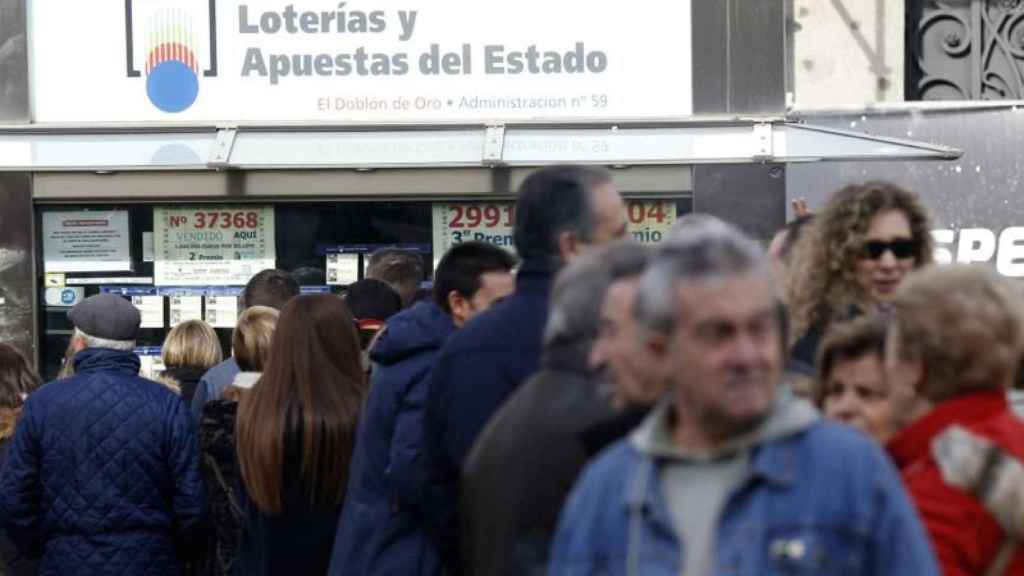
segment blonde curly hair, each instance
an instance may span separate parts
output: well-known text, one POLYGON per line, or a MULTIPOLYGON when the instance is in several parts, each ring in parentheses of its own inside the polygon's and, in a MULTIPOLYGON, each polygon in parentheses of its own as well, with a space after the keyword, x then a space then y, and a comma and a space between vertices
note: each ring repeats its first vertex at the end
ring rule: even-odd
POLYGON ((820 213, 816 214, 810 228, 794 246, 786 290, 791 317, 791 343, 799 339, 815 324, 825 324, 843 315, 851 306, 863 305, 867 296, 857 279, 857 266, 865 236, 874 216, 889 210, 899 210, 907 217, 915 243, 915 269, 933 262, 934 243, 930 231, 932 227, 930 217, 916 195, 891 183, 877 181, 846 186, 835 193, 820 213))

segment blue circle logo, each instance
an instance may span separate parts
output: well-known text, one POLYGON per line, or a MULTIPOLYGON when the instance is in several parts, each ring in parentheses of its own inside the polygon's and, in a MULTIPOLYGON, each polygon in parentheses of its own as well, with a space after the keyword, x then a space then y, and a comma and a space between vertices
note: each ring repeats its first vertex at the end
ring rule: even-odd
POLYGON ((199 88, 198 79, 195 71, 183 62, 178 60, 165 60, 154 67, 149 73, 146 84, 147 94, 152 103, 160 110, 170 113, 176 113, 188 109, 196 100, 199 88))
POLYGON ((73 304, 76 298, 76 294, 74 289, 66 289, 62 291, 60 296, 62 304, 68 305, 73 304))

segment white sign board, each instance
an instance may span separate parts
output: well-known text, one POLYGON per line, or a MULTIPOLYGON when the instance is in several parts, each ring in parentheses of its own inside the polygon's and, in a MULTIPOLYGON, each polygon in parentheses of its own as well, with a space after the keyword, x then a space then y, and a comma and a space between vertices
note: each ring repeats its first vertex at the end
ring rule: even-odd
POLYGON ((245 206, 201 206, 180 208, 154 208, 154 283, 159 286, 244 285, 257 272, 275 266, 275 235, 273 207, 245 206))
POLYGON ((131 271, 129 220, 127 211, 100 212, 96 211, 79 211, 73 212, 49 211, 43 213, 42 221, 43 233, 43 255, 45 272, 76 272, 131 271))
POLYGON ((691 0, 635 0, 627 4, 581 0, 447 0, 443 2, 388 0, 341 2, 334 0, 130 0, 126 3, 49 0, 45 9, 30 10, 29 28, 35 120, 41 122, 137 121, 349 121, 434 123, 449 121, 552 120, 686 117, 692 114, 691 0), (74 50, 54 50, 53 46, 74 46, 74 50))

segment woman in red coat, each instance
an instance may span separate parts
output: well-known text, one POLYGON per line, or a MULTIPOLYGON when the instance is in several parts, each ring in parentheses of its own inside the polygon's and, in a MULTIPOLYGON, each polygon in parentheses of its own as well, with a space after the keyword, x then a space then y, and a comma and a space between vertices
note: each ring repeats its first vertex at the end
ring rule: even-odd
POLYGON ((912 275, 900 288, 894 300, 888 333, 885 371, 889 387, 888 410, 896 431, 886 446, 895 461, 925 523, 945 574, 966 576, 1024 574, 1024 549, 1019 544, 1024 533, 1024 423, 1011 412, 1005 395, 1015 376, 1024 335, 1015 299, 1000 279, 983 267, 949 266, 929 269, 912 275))

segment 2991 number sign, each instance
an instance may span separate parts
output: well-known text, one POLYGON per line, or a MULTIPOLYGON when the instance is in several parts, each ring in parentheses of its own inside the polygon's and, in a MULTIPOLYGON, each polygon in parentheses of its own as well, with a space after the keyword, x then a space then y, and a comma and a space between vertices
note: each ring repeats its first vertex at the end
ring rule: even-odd
MULTIPOLYGON (((512 236, 515 219, 515 205, 510 202, 493 203, 481 202, 437 203, 433 206, 433 250, 437 261, 453 245, 469 241, 480 241, 502 246, 514 252, 512 236)), ((641 243, 654 243, 664 239, 676 219, 677 213, 675 201, 670 200, 636 200, 627 202, 628 231, 641 243)))

